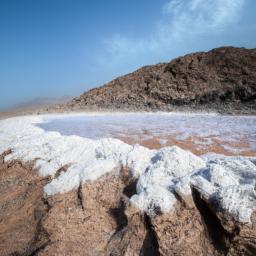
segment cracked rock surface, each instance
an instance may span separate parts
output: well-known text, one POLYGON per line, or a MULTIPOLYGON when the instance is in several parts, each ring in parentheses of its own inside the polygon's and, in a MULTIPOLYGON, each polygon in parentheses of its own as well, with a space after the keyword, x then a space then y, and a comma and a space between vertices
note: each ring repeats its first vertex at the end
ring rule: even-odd
POLYGON ((179 197, 172 211, 168 213, 158 213, 152 216, 148 215, 132 205, 129 200, 136 192, 136 185, 137 181, 130 178, 127 170, 123 169, 119 173, 111 172, 94 181, 84 183, 77 189, 64 194, 59 194, 44 197, 43 187, 49 180, 38 176, 36 171, 32 169, 32 164, 25 164, 18 161, 5 162, 2 154, 0 163, 0 186, 1 190, 0 203, 1 208, 0 215, 0 255, 135 255, 255 255, 256 227, 256 216, 253 212, 250 224, 244 224, 237 221, 224 211, 220 211, 214 201, 209 200, 192 184, 192 195, 179 197))
POLYGON ((137 145, 132 146, 115 139, 92 140, 75 136, 63 136, 56 132, 45 132, 34 124, 45 121, 43 117, 30 116, 8 119, 0 122, 0 255, 127 255, 252 255, 256 254, 256 158, 242 157, 228 157, 212 154, 201 158, 176 146, 162 148, 158 150, 153 150, 137 145))

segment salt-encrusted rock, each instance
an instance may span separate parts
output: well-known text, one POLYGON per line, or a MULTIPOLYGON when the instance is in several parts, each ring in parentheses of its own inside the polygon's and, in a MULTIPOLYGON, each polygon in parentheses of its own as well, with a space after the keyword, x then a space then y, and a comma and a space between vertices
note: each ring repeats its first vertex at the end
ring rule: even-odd
POLYGON ((243 223, 251 223, 251 217, 253 212, 256 211, 256 194, 255 187, 251 185, 242 185, 244 186, 232 185, 234 186, 229 186, 221 188, 216 194, 216 198, 215 199, 218 203, 218 204, 222 211, 226 212, 232 216, 233 216, 235 220, 238 220, 243 223))
MULTIPOLYGON (((45 132, 33 124, 46 121, 47 117, 30 116, 0 121, 1 138, 0 145, 1 153, 10 148, 12 153, 5 156, 5 161, 17 160, 28 161, 35 161, 35 168, 39 169, 39 174, 43 176, 50 176, 54 179, 46 185, 44 190, 46 194, 51 195, 58 193, 65 193, 73 189, 77 189, 84 182, 98 179, 103 175, 114 170, 118 173, 123 166, 129 169, 131 178, 139 178, 137 186, 137 194, 131 198, 131 202, 142 210, 152 215, 155 211, 169 212, 176 201, 176 194, 182 197, 191 193, 190 185, 200 180, 198 187, 201 191, 210 194, 219 193, 223 198, 227 187, 233 185, 244 191, 243 185, 255 185, 256 177, 256 165, 248 159, 237 157, 230 158, 220 157, 207 161, 177 147, 169 147, 158 150, 150 150, 139 145, 131 146, 124 143, 119 140, 113 139, 90 140, 76 136, 62 136, 56 132, 45 132), (213 191, 209 192, 207 188, 211 190, 213 185, 213 191), (65 166, 65 171, 61 170, 65 166)), ((239 221, 245 221, 242 214, 235 214, 239 221)), ((250 209, 245 211, 253 213, 252 204, 248 204, 250 209)), ((235 209, 227 207, 227 211, 234 213, 235 209)), ((255 200, 250 195, 247 200, 255 200)), ((238 196, 237 200, 241 200, 238 196)))
POLYGON ((149 214, 152 215, 156 211, 164 212, 165 213, 171 210, 173 205, 176 201, 176 197, 173 193, 172 188, 175 184, 178 178, 190 175, 192 171, 205 167, 205 162, 200 158, 187 151, 185 151, 177 147, 170 147, 161 149, 152 157, 147 167, 141 175, 138 181, 137 188, 137 195, 134 195, 131 199, 132 203, 149 214))
POLYGON ((251 195, 252 190, 247 191, 246 186, 234 189, 235 186, 231 186, 224 188, 222 192, 213 193, 211 197, 207 198, 205 196, 205 192, 192 185, 192 192, 193 200, 197 208, 201 215, 202 221, 206 228, 205 230, 208 237, 212 242, 217 251, 216 255, 227 255, 231 256, 240 255, 254 255, 256 250, 256 221, 255 198, 252 201, 248 200, 250 196, 255 197, 251 195), (254 211, 252 214, 247 212, 252 210, 254 207, 254 211), (229 194, 231 191, 232 195, 229 194))
POLYGON ((114 139, 91 140, 73 136, 63 136, 55 132, 45 132, 34 125, 48 118, 31 116, 16 118, 0 121, 0 161, 1 173, 0 180, 2 192, 0 199, 1 215, 0 230, 4 230, 9 239, 5 239, 5 234, 0 233, 1 240, 0 255, 20 254, 57 255, 106 255, 106 252, 119 255, 148 255, 150 249, 156 254, 197 255, 252 255, 255 251, 255 225, 256 197, 255 193, 256 171, 255 162, 249 158, 217 156, 203 159, 177 147, 168 147, 157 150, 150 150, 139 145, 131 146, 114 139), (23 233, 31 218, 33 222, 27 233, 20 241, 19 234, 23 233))
POLYGON ((251 222, 250 218, 253 212, 256 211, 256 193, 255 189, 256 167, 249 159, 238 157, 227 157, 225 158, 219 158, 209 161, 207 168, 203 169, 196 173, 191 178, 191 183, 201 194, 205 199, 214 201, 216 207, 220 210, 224 211, 232 216, 237 221, 244 223, 249 223, 251 222))

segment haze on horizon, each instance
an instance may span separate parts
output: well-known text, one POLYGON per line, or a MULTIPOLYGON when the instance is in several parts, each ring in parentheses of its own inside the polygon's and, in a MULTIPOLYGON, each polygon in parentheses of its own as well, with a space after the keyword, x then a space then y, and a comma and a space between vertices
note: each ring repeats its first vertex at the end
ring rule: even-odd
POLYGON ((166 62, 178 56, 197 51, 203 51, 222 46, 230 45, 239 47, 256 48, 256 2, 252 0, 179 0, 137 1, 133 0, 125 1, 111 0, 107 1, 59 0, 0 0, 0 7, 0 110, 8 108, 18 103, 42 97, 60 97, 68 95, 78 95, 88 89, 102 84, 118 76, 132 71, 141 66, 161 62, 166 62))

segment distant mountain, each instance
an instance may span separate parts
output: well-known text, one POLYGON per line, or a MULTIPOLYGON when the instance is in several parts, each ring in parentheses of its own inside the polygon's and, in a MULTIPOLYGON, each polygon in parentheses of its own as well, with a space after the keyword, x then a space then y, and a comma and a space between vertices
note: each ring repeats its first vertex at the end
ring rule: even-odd
POLYGON ((134 72, 124 76, 119 77, 101 87, 90 90, 69 102, 66 106, 70 109, 97 108, 110 109, 133 109, 142 110, 146 109, 161 110, 167 110, 179 106, 198 108, 212 107, 217 109, 229 106, 236 108, 245 106, 252 110, 256 110, 256 49, 250 49, 230 47, 222 47, 206 52, 201 52, 189 54, 175 59, 168 63, 163 63, 155 65, 143 67, 134 72))
POLYGON ((59 104, 67 102, 73 98, 70 96, 64 96, 59 98, 51 97, 39 97, 26 102, 23 102, 15 105, 14 107, 15 109, 24 108, 38 107, 54 105, 55 104, 59 104))
POLYGON ((39 97, 30 101, 25 102, 18 104, 17 104, 11 108, 0 110, 0 119, 12 116, 28 114, 30 114, 47 113, 51 111, 51 109, 56 112, 56 107, 60 105, 61 106, 65 105, 65 104, 71 100, 72 100, 72 96, 66 96, 58 98, 48 97, 39 97))

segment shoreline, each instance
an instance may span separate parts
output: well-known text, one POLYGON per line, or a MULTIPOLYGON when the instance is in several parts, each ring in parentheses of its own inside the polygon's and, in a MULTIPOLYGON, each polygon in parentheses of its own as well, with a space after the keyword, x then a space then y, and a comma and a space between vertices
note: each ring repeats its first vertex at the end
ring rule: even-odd
MULTIPOLYGON (((220 138, 211 135, 207 137, 203 137, 196 135, 191 135, 185 139, 180 139, 176 138, 175 131, 160 135, 156 135, 150 131, 150 127, 145 127, 142 134, 136 130, 131 133, 129 130, 114 134, 110 131, 105 131, 110 133, 105 136, 97 138, 92 138, 94 140, 106 138, 110 138, 117 139, 132 146, 137 144, 152 150, 158 150, 165 147, 176 146, 189 151, 198 156, 200 156, 209 153, 209 152, 227 156, 233 156, 256 157, 256 152, 249 148, 249 142, 244 140, 240 140, 236 142, 229 142, 220 138), (213 141, 209 144, 205 144, 204 141, 209 139, 213 141)), ((37 117, 48 122, 55 119, 61 118, 91 116, 108 116, 136 115, 154 115, 189 116, 187 117, 196 116, 212 116, 227 117, 232 115, 224 115, 214 112, 148 112, 131 112, 133 111, 126 112, 116 111, 112 112, 108 111, 102 111, 98 112, 94 111, 90 111, 56 112, 36 114, 31 113, 27 114, 23 113, 17 113, 17 116, 11 115, 2 117, 0 116, 0 121, 15 118, 22 118, 37 117)), ((62 132, 58 130, 48 130, 36 125, 38 127, 42 128, 46 132, 57 132, 66 136, 76 135, 82 138, 91 138, 90 136, 86 136, 83 134, 62 134, 62 132)), ((254 118, 256 115, 236 115, 237 117, 254 118)))
POLYGON ((153 109, 147 108, 142 108, 140 109, 131 107, 127 108, 117 108, 111 107, 107 108, 95 107, 95 106, 83 108, 74 108, 68 109, 58 105, 56 106, 52 106, 41 108, 16 109, 4 111, 0 111, 0 120, 12 117, 32 115, 44 115, 73 114, 106 113, 156 113, 178 113, 182 114, 186 113, 193 114, 211 114, 227 116, 256 116, 256 107, 250 110, 246 109, 242 109, 238 111, 237 110, 231 111, 221 111, 222 108, 216 108, 208 107, 210 108, 199 107, 179 106, 181 107, 173 106, 170 109, 166 108, 153 109))

